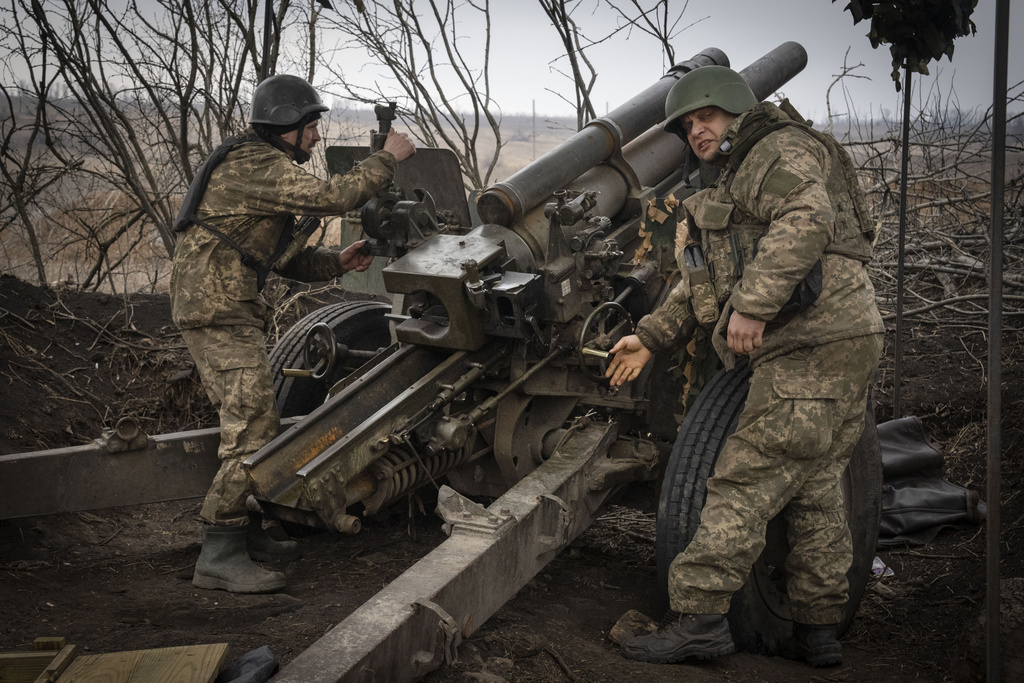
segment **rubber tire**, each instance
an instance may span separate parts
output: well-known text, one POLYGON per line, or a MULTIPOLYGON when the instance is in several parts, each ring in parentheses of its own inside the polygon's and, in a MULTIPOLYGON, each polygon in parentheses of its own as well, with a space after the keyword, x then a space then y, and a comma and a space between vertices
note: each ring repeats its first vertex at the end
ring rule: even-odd
MULTIPOLYGON (((749 388, 750 371, 745 365, 728 372, 723 370, 712 379, 694 402, 681 427, 666 467, 658 508, 656 551, 659 584, 664 600, 668 603, 667 580, 669 566, 676 555, 687 547, 697 530, 706 494, 706 483, 725 440, 735 431, 749 388)), ((769 522, 765 550, 755 564, 745 585, 734 594, 729 613, 730 627, 737 647, 743 650, 770 655, 778 654, 783 640, 791 634, 792 626, 781 561, 788 552, 785 525, 781 515, 769 522)), ((853 542, 853 563, 847 575, 850 584, 849 597, 839 629, 840 636, 849 627, 870 578, 881 514, 882 464, 875 421, 869 403, 864 432, 851 457, 850 465, 844 473, 843 486, 853 542)))
POLYGON ((331 387, 353 369, 339 363, 331 375, 321 380, 287 377, 282 374, 283 368, 304 368, 303 348, 307 332, 315 325, 322 322, 330 326, 335 334, 338 343, 357 350, 375 350, 389 346, 391 339, 389 324, 385 315, 391 312, 391 304, 377 301, 353 301, 327 305, 302 318, 282 336, 269 355, 277 404, 282 417, 306 415, 324 402, 331 387))

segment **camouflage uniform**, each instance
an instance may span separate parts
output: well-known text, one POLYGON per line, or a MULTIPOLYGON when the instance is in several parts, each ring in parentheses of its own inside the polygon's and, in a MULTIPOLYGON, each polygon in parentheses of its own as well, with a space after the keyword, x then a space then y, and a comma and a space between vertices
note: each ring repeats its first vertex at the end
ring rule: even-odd
POLYGON ((735 155, 714 186, 685 200, 677 237, 677 260, 684 265, 683 247, 697 241, 709 265, 703 278, 687 271, 661 307, 638 322, 637 335, 651 351, 689 337, 699 324, 711 331, 714 346, 728 367, 735 363, 724 337, 732 311, 766 323, 762 345, 748 356, 753 371, 749 394, 735 434, 727 440, 710 479, 700 527, 687 549, 674 559, 668 574, 671 608, 681 613, 722 614, 728 611, 731 594, 741 587, 764 546, 766 523, 782 510, 788 522, 791 551, 786 563, 794 621, 811 624, 838 624, 849 591, 845 575, 853 556, 839 481, 863 428, 867 391, 881 348, 882 324, 866 269, 871 244, 851 210, 855 189, 835 180, 839 162, 820 138, 793 124, 773 105, 761 102, 735 119, 722 137, 735 155), (823 286, 814 305, 779 315, 803 279, 820 262, 823 286))
MULTIPOLYGON (((196 363, 205 388, 220 415, 221 439, 218 454, 223 463, 205 500, 200 516, 209 524, 240 526, 250 523, 244 503, 250 492, 242 461, 277 436, 279 426, 265 337, 272 310, 258 291, 256 271, 241 263, 241 254, 201 225, 191 225, 180 237, 176 245, 171 276, 171 313, 196 363)), ((347 174, 324 181, 297 167, 285 153, 262 141, 240 144, 214 170, 196 216, 228 237, 263 264, 268 262, 291 215, 328 216, 343 214, 367 201, 380 186, 392 179, 397 162, 389 152, 377 152, 347 174)), ((342 276, 337 250, 307 247, 276 272, 282 276, 303 281, 322 281, 342 276)))

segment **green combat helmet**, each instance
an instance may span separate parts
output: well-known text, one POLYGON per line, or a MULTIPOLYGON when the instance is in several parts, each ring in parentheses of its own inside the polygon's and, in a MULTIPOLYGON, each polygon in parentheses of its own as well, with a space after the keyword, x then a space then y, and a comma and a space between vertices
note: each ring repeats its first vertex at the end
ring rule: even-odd
POLYGON ((715 64, 695 69, 687 73, 673 85, 666 99, 666 118, 665 129, 686 141, 686 136, 679 119, 685 114, 706 106, 717 106, 732 114, 739 115, 759 102, 746 82, 735 70, 715 64))

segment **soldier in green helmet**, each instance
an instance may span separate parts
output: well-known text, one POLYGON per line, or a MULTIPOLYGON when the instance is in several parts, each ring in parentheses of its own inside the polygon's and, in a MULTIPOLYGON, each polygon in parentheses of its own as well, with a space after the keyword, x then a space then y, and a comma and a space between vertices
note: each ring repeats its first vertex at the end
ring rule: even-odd
POLYGON ((666 96, 666 129, 682 137, 698 159, 721 169, 717 182, 680 203, 676 253, 683 277, 661 306, 637 323, 636 333, 617 342, 607 374, 613 387, 636 378, 654 352, 686 341, 703 325, 726 368, 744 356, 752 369, 749 393, 735 433, 726 442, 709 480, 699 528, 689 546, 671 562, 668 579, 670 610, 657 632, 623 642, 622 651, 627 658, 658 663, 722 656, 735 650, 726 617, 732 594, 741 587, 765 545, 766 523, 781 512, 786 518, 790 551, 785 567, 794 623, 793 653, 818 667, 842 662, 837 630, 848 595, 846 573, 852 562, 852 546, 839 479, 862 432, 868 391, 881 349, 883 327, 867 272, 873 241, 872 226, 848 156, 835 140, 756 97, 739 74, 726 67, 706 66, 685 74, 666 96))
POLYGON ((197 587, 243 593, 278 592, 286 585, 284 573, 265 569, 252 561, 292 560, 299 555, 295 541, 274 541, 263 530, 261 519, 245 507, 251 491, 242 462, 278 435, 279 423, 265 336, 273 312, 261 292, 268 272, 307 282, 331 280, 353 270, 365 271, 373 257, 360 252, 361 241, 340 251, 321 247, 292 248, 296 215, 315 217, 341 215, 363 204, 393 178, 397 163, 416 152, 407 135, 392 132, 381 151, 372 155, 347 174, 325 181, 299 168, 320 139, 318 125, 322 113, 328 110, 313 87, 301 78, 278 74, 261 82, 253 93, 250 127, 240 136, 227 139, 197 171, 175 223, 177 234, 171 277, 172 316, 196 364, 206 391, 219 412, 221 432, 219 450, 220 468, 202 506, 203 543, 192 582, 197 587))

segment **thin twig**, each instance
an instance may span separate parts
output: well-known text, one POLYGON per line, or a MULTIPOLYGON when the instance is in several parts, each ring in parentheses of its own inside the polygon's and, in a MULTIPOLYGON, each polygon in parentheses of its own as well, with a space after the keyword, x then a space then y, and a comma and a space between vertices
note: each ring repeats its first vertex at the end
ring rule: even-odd
POLYGON ((553 646, 549 644, 543 650, 552 657, 564 672, 569 680, 575 683, 580 679, 571 671, 567 664, 558 652, 554 648, 553 646))

